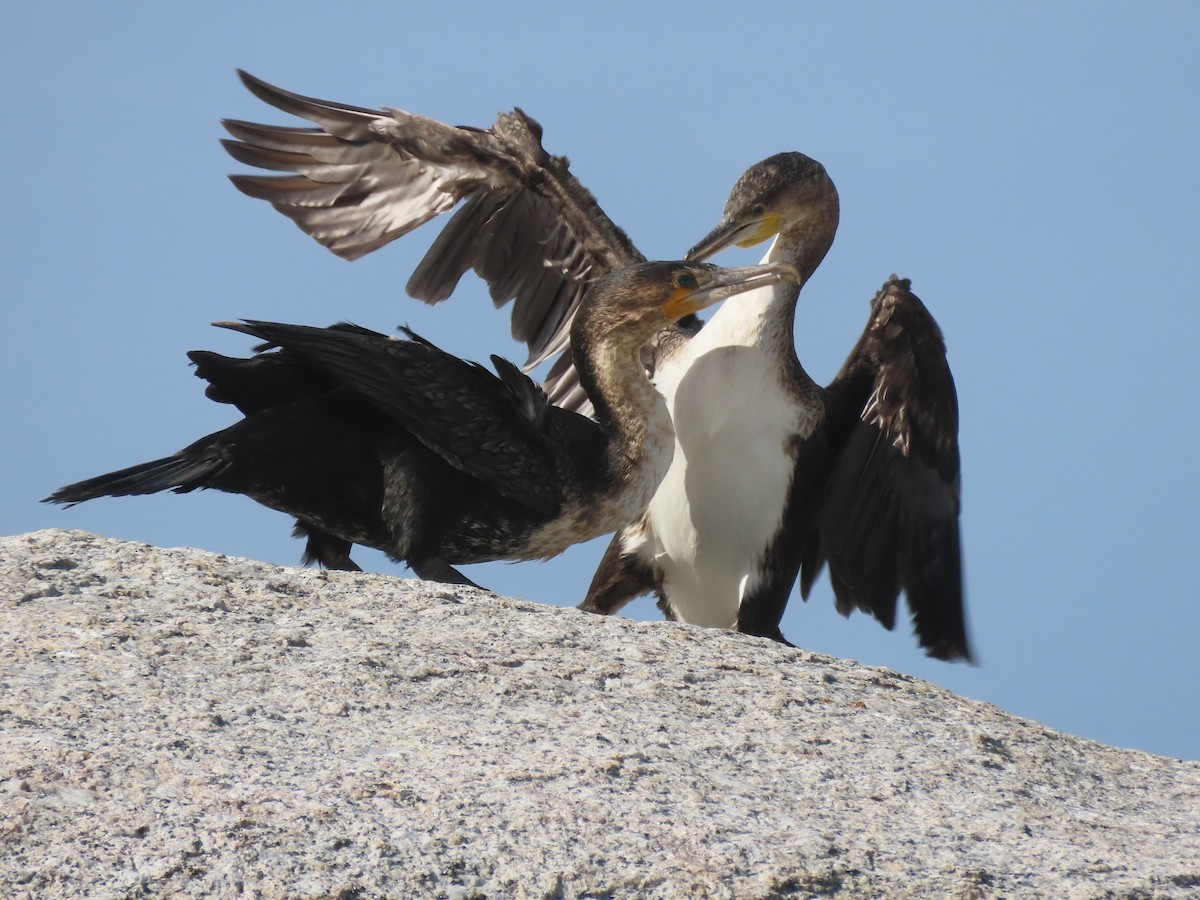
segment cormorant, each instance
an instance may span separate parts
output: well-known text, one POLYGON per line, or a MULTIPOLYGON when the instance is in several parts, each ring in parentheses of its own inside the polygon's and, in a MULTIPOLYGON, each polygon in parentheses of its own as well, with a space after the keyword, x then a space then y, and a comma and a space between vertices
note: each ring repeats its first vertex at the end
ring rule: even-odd
POLYGON ((571 345, 580 379, 595 409, 595 419, 552 406, 544 392, 513 364, 492 356, 497 375, 444 352, 415 336, 403 341, 350 325, 318 328, 251 321, 221 324, 257 337, 270 345, 251 361, 225 361, 213 354, 192 354, 210 380, 210 397, 236 403, 247 416, 231 427, 200 439, 175 455, 68 485, 46 499, 70 504, 97 497, 212 488, 242 494, 296 517, 318 534, 319 546, 350 568, 349 543, 377 547, 427 577, 470 583, 448 564, 552 557, 575 543, 608 533, 634 518, 648 500, 669 462, 674 443, 665 404, 646 376, 639 351, 664 326, 737 293, 800 276, 789 263, 726 269, 699 262, 653 262, 624 267, 592 283, 571 324, 571 345))
MULTIPOLYGON (((637 593, 656 589, 665 612, 675 618, 783 639, 778 625, 798 571, 804 596, 827 559, 841 612, 864 608, 891 628, 899 591, 906 590, 921 645, 940 658, 969 658, 962 609, 956 400, 939 330, 906 283, 893 278, 875 299, 867 329, 836 380, 824 390, 810 380, 796 357, 792 333, 799 287, 763 290, 715 314, 701 331, 695 322, 661 333, 644 357, 667 400, 677 437, 676 456, 646 513, 614 539, 582 606, 611 613, 637 593), (862 455, 868 437, 893 448, 862 455), (845 482, 856 472, 857 495, 845 482)), ((528 343, 532 365, 562 349, 565 326, 589 278, 639 254, 559 159, 541 149, 541 128, 519 110, 500 116, 492 129, 456 128, 397 110, 372 111, 294 95, 241 73, 246 86, 264 101, 318 124, 317 130, 226 122, 237 141, 225 144, 239 161, 292 175, 232 177, 242 192, 267 200, 331 250, 350 259, 372 250, 466 199, 435 241, 408 284, 409 293, 430 303, 446 298, 468 267, 487 281, 497 306, 514 297, 513 334, 528 343)), ((793 262, 808 280, 830 247, 838 224, 838 194, 822 165, 802 154, 785 152, 752 167, 736 184, 721 225, 691 252, 706 256, 733 242, 746 246, 777 236, 767 258, 793 262)), ((564 356, 552 368, 546 387, 556 403, 581 409, 564 356)))
MULTIPOLYGON (((969 658, 962 606, 956 394, 940 329, 906 281, 893 277, 874 298, 866 328, 834 381, 824 390, 809 377, 797 358, 792 335, 801 283, 761 290, 714 314, 697 336, 658 359, 655 383, 668 399, 678 443, 670 467, 643 516, 615 535, 581 606, 609 614, 640 593, 656 591, 661 609, 673 619, 784 639, 777 628, 798 573, 804 598, 827 560, 839 612, 866 611, 892 629, 899 591, 905 591, 919 641, 929 654, 942 659, 969 658)), ((839 218, 838 194, 822 165, 800 153, 783 153, 755 165, 735 185, 718 226, 689 252, 689 258, 707 257, 731 245, 749 246, 775 236, 765 260, 792 262, 807 281, 831 246, 839 218)))

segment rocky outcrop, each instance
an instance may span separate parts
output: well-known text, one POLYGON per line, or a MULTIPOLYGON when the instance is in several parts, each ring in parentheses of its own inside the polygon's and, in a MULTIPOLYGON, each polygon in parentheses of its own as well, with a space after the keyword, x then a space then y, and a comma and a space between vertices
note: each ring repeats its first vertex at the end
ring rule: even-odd
POLYGON ((728 633, 594 616, 453 588, 380 576, 287 569, 185 549, 165 550, 77 533, 41 532, 0 540, 0 895, 18 896, 427 897, 1182 897, 1200 894, 1200 766, 1076 739, 906 676, 728 633))

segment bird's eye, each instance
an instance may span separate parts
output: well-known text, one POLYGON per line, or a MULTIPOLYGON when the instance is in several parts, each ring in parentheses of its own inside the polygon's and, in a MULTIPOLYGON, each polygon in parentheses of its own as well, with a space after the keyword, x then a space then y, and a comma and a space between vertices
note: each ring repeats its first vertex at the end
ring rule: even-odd
POLYGON ((687 290, 694 290, 697 286, 697 280, 695 276, 688 272, 677 273, 674 279, 675 285, 679 288, 687 290))
POLYGON ((758 217, 763 217, 766 213, 766 208, 764 204, 760 203, 754 206, 751 212, 753 216, 758 217))

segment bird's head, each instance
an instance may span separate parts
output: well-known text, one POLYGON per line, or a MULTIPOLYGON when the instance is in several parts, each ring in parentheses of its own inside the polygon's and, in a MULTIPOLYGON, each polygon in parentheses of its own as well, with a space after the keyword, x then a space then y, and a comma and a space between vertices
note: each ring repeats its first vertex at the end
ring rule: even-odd
POLYGON ((591 287, 575 322, 576 326, 612 339, 623 337, 640 346, 660 330, 686 316, 707 308, 736 294, 785 281, 799 282, 801 274, 788 262, 733 268, 725 268, 702 262, 674 261, 642 263, 617 270, 596 281, 591 287))
POLYGON ((839 203, 836 188, 822 164, 799 152, 788 152, 775 155, 754 165, 740 177, 733 189, 717 226, 687 253, 688 260, 705 259, 730 246, 749 247, 782 233, 792 235, 805 244, 806 256, 815 257, 818 263, 830 245, 838 223, 839 203))

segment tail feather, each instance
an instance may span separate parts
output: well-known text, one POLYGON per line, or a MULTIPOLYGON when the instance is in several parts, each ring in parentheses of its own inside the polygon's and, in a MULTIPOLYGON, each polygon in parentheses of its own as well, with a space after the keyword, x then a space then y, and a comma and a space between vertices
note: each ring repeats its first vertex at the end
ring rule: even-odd
POLYGON ((60 488, 42 501, 70 505, 105 496, 128 496, 149 494, 169 490, 182 493, 209 486, 211 481, 229 466, 229 461, 218 456, 207 455, 201 456, 187 455, 186 452, 140 464, 88 479, 60 488))

